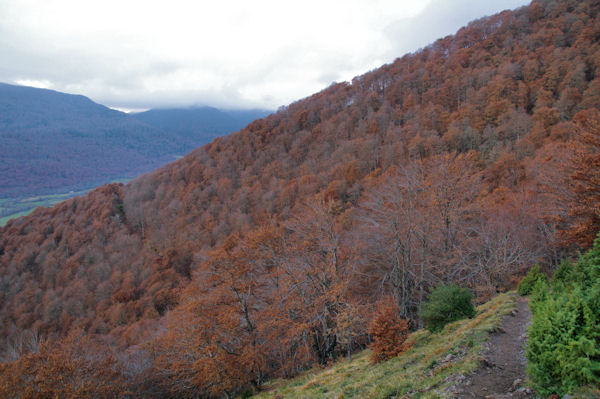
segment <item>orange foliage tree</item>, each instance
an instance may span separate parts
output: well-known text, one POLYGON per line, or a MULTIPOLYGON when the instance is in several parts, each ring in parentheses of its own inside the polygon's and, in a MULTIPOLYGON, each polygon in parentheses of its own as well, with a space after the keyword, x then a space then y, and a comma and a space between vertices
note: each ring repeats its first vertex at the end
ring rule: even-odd
POLYGON ((400 318, 398 304, 391 298, 379 301, 377 305, 375 315, 369 325, 368 330, 373 339, 371 347, 373 352, 372 357, 372 361, 376 363, 396 356, 406 349, 405 342, 409 332, 409 325, 407 320, 400 318))
POLYGON ((569 198, 570 212, 561 220, 568 226, 561 231, 562 244, 568 246, 576 246, 584 249, 591 246, 600 228, 600 111, 596 109, 590 109, 577 114, 574 119, 577 127, 575 137, 575 155, 572 166, 572 184, 573 196, 569 198))
POLYGON ((116 397, 128 394, 128 382, 126 378, 121 372, 121 368, 107 346, 74 330, 65 340, 58 342, 43 341, 36 352, 27 353, 12 363, 0 364, 0 395, 4 398, 52 398, 56 397, 67 398, 83 398, 116 397))

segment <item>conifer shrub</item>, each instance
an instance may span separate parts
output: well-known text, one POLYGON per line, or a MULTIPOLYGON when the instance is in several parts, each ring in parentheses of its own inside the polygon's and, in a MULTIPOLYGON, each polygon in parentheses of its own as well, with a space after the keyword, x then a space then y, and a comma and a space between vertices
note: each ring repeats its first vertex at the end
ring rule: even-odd
POLYGON ((528 373, 538 394, 545 396, 550 395, 562 395, 570 393, 583 386, 597 386, 600 382, 600 240, 597 238, 592 249, 580 257, 576 264, 568 271, 561 265, 553 279, 552 290, 546 282, 539 281, 535 284, 530 304, 533 314, 532 324, 529 331, 529 339, 526 353, 528 360, 528 373))
POLYGON ((549 292, 550 288, 548 283, 544 279, 540 279, 535 281, 534 285, 531 291, 531 296, 530 300, 529 305, 533 313, 540 306, 544 304, 548 300, 549 292))
POLYGON ((542 280, 547 281, 546 275, 541 272, 539 264, 537 264, 530 269, 527 275, 523 278, 519 284, 518 289, 518 293, 522 296, 526 296, 531 294, 535 285, 538 280, 542 280))
POLYGON ((468 290, 455 285, 443 285, 434 289, 431 293, 427 302, 422 305, 421 314, 420 314, 425 328, 433 332, 441 331, 447 323, 466 318, 472 318, 475 314, 475 309, 472 303, 472 295, 468 290))
POLYGON ((377 363, 389 359, 398 355, 407 349, 404 344, 409 332, 409 324, 407 320, 403 319, 399 316, 399 308, 393 300, 389 299, 378 303, 375 315, 368 327, 368 333, 372 336, 373 340, 371 347, 373 353, 372 358, 373 363, 377 363))
POLYGON ((569 288, 567 287, 572 284, 573 278, 573 268, 568 260, 563 260, 560 264, 558 268, 554 271, 551 282, 551 286, 553 291, 561 291, 569 288))

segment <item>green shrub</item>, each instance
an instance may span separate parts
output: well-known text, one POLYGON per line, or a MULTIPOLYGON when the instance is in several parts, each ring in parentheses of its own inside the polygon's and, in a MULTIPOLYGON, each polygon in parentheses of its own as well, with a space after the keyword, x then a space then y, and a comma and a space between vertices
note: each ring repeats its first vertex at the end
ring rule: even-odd
POLYGON ((553 289, 549 290, 548 284, 539 279, 535 284, 530 305, 533 312, 532 324, 529 330, 529 339, 527 351, 528 364, 527 369, 537 393, 545 396, 554 394, 563 395, 574 391, 583 386, 597 386, 600 382, 600 240, 596 240, 592 249, 580 257, 577 263, 570 270, 562 264, 553 278, 553 289))
POLYGON ((547 281, 546 275, 541 272, 539 264, 537 264, 530 269, 528 273, 521 281, 518 287, 518 292, 521 296, 525 296, 531 294, 535 285, 537 281, 541 279, 547 281))
POLYGON ((598 342, 594 337, 593 327, 589 323, 591 312, 585 302, 583 293, 579 289, 575 289, 569 294, 565 293, 556 298, 550 297, 536 309, 529 335, 529 341, 527 350, 528 364, 528 372, 533 381, 538 394, 547 395, 556 394, 563 395, 580 386, 600 382, 600 363, 598 359, 600 352, 597 346, 598 342))
POLYGON ((533 313, 541 305, 545 303, 548 299, 549 293, 549 286, 545 279, 539 279, 535 281, 535 282, 533 287, 531 291, 531 297, 529 305, 533 313))
POLYGON ((564 260, 554 272, 552 278, 551 286, 553 291, 563 291, 567 289, 571 286, 574 281, 575 275, 572 267, 569 261, 564 260))
POLYGON ((559 282, 568 283, 573 281, 574 274, 573 269, 569 261, 563 260, 560 264, 558 268, 554 272, 552 278, 552 283, 559 282))
POLYGON ((448 323, 475 315, 475 309, 472 303, 472 294, 466 289, 453 285, 448 286, 442 285, 432 291, 427 302, 423 304, 420 315, 423 321, 424 327, 433 332, 440 331, 448 323))

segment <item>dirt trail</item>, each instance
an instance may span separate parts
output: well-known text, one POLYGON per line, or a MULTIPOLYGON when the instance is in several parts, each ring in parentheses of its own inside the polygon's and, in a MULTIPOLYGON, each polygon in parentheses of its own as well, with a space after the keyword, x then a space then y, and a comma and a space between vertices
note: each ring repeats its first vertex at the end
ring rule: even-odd
POLYGON ((458 397, 466 399, 471 398, 534 398, 534 394, 522 385, 526 378, 525 368, 526 362, 524 346, 526 342, 527 326, 530 322, 531 315, 527 298, 518 297, 518 310, 502 319, 501 328, 498 332, 492 334, 487 344, 488 350, 484 355, 485 357, 482 365, 467 381, 460 389, 458 397))

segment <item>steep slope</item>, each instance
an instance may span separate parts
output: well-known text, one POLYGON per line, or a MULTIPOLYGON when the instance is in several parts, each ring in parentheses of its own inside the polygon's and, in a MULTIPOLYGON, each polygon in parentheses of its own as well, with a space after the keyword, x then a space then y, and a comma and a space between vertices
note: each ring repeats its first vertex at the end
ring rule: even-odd
POLYGON ((0 335, 12 338, 31 328, 44 335, 64 336, 77 328, 104 337, 111 345, 128 347, 143 359, 154 387, 175 396, 234 393, 253 385, 259 387, 267 378, 292 375, 317 362, 325 364, 349 349, 361 347, 368 338, 364 326, 376 301, 387 294, 398 302, 403 316, 419 323, 417 310, 427 291, 441 282, 455 282, 470 288, 481 300, 514 283, 515 276, 535 262, 551 268, 564 252, 557 246, 558 230, 568 228, 573 188, 569 180, 575 151, 591 151, 580 138, 598 128, 600 100, 600 3, 591 1, 534 2, 531 6, 478 20, 451 36, 346 83, 337 84, 188 154, 185 158, 124 185, 113 185, 10 223, 0 231, 0 335), (156 337, 152 348, 135 345, 156 337))
POLYGON ((224 111, 210 107, 196 107, 194 108, 152 109, 144 112, 133 114, 134 117, 150 126, 177 134, 179 136, 196 140, 197 144, 196 146, 207 143, 217 137, 232 133, 241 129, 254 120, 266 116, 271 112, 262 110, 228 110, 224 111))

